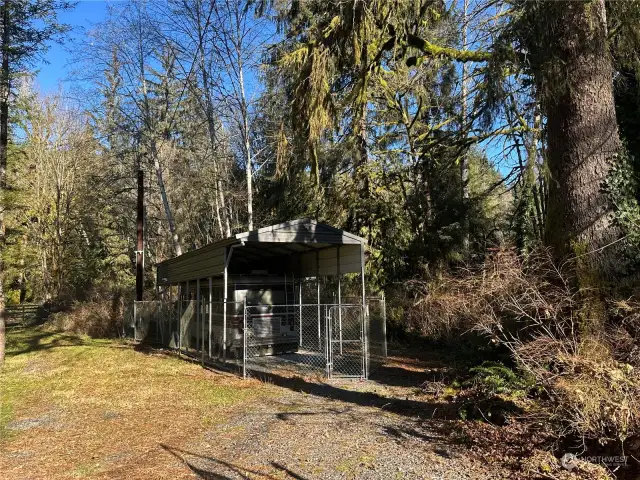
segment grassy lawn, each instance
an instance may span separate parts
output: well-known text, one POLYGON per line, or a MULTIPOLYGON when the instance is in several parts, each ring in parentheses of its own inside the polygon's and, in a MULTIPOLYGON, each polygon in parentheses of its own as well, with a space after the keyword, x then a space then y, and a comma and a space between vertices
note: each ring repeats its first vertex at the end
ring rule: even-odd
POLYGON ((243 381, 235 376, 215 373, 175 357, 136 351, 132 345, 120 341, 98 340, 31 327, 19 328, 8 329, 8 344, 6 364, 0 376, 0 470, 2 478, 71 478, 86 477, 167 478, 188 477, 189 471, 180 461, 163 450, 163 443, 186 447, 190 441, 226 419, 230 410, 260 395, 270 395, 271 387, 259 383, 243 381))

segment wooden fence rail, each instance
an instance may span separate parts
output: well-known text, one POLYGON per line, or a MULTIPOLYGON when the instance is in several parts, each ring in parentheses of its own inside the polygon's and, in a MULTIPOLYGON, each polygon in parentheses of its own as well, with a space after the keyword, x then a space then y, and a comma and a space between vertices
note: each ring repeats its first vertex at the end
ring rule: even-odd
POLYGON ((41 320, 45 315, 44 309, 42 305, 30 303, 22 303, 24 304, 12 305, 6 305, 5 310, 6 320, 8 324, 29 323, 41 320))

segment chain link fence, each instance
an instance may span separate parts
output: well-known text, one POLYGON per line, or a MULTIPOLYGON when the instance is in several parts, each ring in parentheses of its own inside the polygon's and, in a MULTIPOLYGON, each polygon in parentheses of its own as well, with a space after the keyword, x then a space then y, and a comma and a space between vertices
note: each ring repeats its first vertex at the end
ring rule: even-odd
POLYGON ((382 366, 386 360, 387 354, 386 323, 386 301, 384 296, 367 298, 366 309, 366 337, 368 341, 367 346, 367 370, 368 374, 375 372, 378 368, 382 366))
POLYGON ((245 307, 245 322, 244 337, 246 349, 243 365, 243 371, 246 377, 247 372, 286 372, 304 375, 326 375, 327 370, 326 351, 327 325, 327 305, 316 304, 300 305, 250 306, 245 307))
POLYGON ((386 356, 386 341, 384 337, 384 301, 375 304, 373 310, 368 303, 364 309, 359 304, 320 304, 269 306, 247 306, 245 310, 243 372, 244 377, 259 373, 278 373, 331 378, 365 378, 376 368, 383 363, 386 356), (369 315, 370 310, 374 312, 374 316, 369 315))
POLYGON ((221 362, 242 372, 244 377, 266 373, 333 378, 366 378, 386 359, 385 307, 383 298, 370 298, 364 308, 360 304, 343 302, 339 304, 331 303, 246 306, 239 302, 211 302, 207 299, 202 298, 193 300, 135 302, 130 324, 135 340, 155 343, 208 363, 221 362), (223 324, 226 315, 226 330, 223 324))
POLYGON ((144 341, 148 341, 155 342, 159 313, 158 311, 160 302, 156 301, 135 301, 133 307, 133 311, 131 317, 126 318, 126 325, 132 330, 133 334, 134 340, 139 342, 144 341))
POLYGON ((169 333, 169 343, 165 345, 170 348, 177 348, 181 353, 209 361, 221 361, 242 358, 242 342, 243 304, 238 302, 210 302, 203 298, 199 300, 176 301, 169 321, 170 325, 167 329, 169 333), (225 314, 227 319, 226 328, 224 328, 224 320, 225 314))

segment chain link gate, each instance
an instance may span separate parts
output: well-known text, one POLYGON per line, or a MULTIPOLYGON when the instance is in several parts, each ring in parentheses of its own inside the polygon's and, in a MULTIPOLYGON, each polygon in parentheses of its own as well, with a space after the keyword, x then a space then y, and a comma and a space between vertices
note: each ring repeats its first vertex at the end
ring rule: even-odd
POLYGON ((267 305, 244 307, 242 355, 241 356, 243 376, 247 376, 248 372, 282 373, 331 378, 366 378, 366 340, 362 306, 358 305, 306 304, 273 306, 267 305))
POLYGON ((244 307, 242 367, 244 377, 248 371, 269 373, 278 372, 308 376, 326 375, 326 305, 307 305, 294 304, 290 305, 258 305, 244 307))
POLYGON ((366 373, 365 369, 366 347, 362 307, 358 305, 338 306, 329 306, 327 320, 328 339, 327 352, 327 368, 328 378, 366 378, 366 373))

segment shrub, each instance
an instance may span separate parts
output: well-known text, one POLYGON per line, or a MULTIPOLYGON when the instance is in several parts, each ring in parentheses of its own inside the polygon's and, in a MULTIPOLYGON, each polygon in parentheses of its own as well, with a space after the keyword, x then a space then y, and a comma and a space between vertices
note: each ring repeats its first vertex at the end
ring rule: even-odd
MULTIPOLYGON (((512 250, 503 250, 498 252, 476 269, 461 271, 430 284, 423 284, 423 295, 415 300, 409 311, 408 320, 413 329, 427 335, 434 334, 443 338, 459 335, 472 331, 484 335, 491 344, 503 346, 509 351, 515 363, 539 388, 544 390, 551 402, 550 417, 558 428, 559 434, 572 434, 604 443, 613 440, 621 442, 640 433, 640 350, 639 345, 640 305, 633 300, 603 302, 594 292, 577 289, 569 269, 554 263, 547 251, 536 252, 521 258, 512 250)), ((497 364, 484 364, 473 370, 474 376, 470 382, 490 393, 513 390, 523 386, 513 372, 497 364)))
MULTIPOLYGON (((480 289, 479 305, 475 305, 475 329, 482 332, 494 341, 507 347, 518 365, 533 376, 541 387, 545 389, 554 405, 552 418, 563 431, 605 443, 610 440, 623 441, 640 431, 640 378, 632 365, 620 362, 615 338, 620 335, 619 325, 610 322, 606 311, 594 308, 591 293, 575 289, 575 282, 566 271, 554 264, 547 252, 540 252, 520 263, 511 259, 506 263, 494 263, 492 273, 480 289)), ((625 344, 625 350, 635 349, 629 346, 630 341, 625 344)))
POLYGON ((69 310, 52 314, 47 322, 48 326, 55 329, 88 335, 94 338, 103 338, 108 337, 121 336, 123 331, 123 305, 120 298, 114 298, 112 301, 102 300, 81 303, 79 302, 74 303, 69 310))

